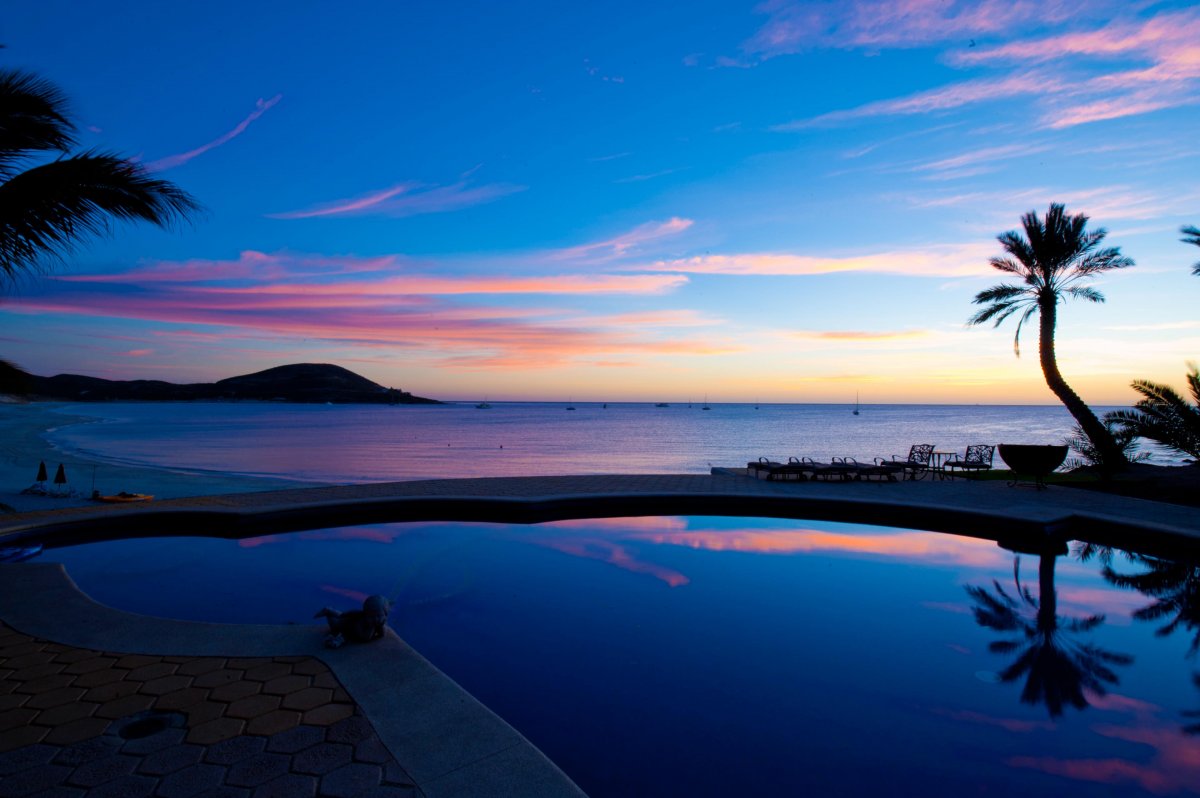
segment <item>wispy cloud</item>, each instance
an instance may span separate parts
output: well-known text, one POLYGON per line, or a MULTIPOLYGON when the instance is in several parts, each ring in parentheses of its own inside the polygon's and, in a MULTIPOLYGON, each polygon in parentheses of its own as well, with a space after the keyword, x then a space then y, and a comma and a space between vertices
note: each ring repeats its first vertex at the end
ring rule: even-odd
POLYGON ((256 103, 256 108, 244 119, 230 131, 207 143, 187 152, 164 157, 144 164, 147 170, 154 171, 164 171, 182 165, 207 152, 228 142, 241 134, 255 121, 282 99, 282 94, 278 94, 268 100, 259 99, 256 103))
POLYGON ((629 256, 638 252, 648 245, 666 238, 677 236, 690 228, 693 224, 693 220, 679 217, 673 217, 664 222, 647 222, 614 237, 581 245, 553 250, 541 257, 546 260, 576 260, 605 261, 629 256))
POLYGON ((639 174, 617 179, 612 182, 621 184, 646 181, 661 177, 688 169, 690 167, 679 167, 673 168, 665 169, 649 173, 639 174))
POLYGON ((400 184, 353 198, 336 200, 307 209, 269 214, 270 219, 303 219, 319 217, 375 214, 397 217, 452 211, 487 203, 506 196, 526 190, 525 186, 502 183, 471 186, 464 179, 453 184, 444 186, 429 186, 414 182, 400 184))
POLYGON ((796 338, 830 341, 860 342, 878 342, 924 338, 928 337, 932 334, 929 330, 916 329, 912 330, 888 331, 846 330, 816 331, 795 331, 789 334, 796 338))
POLYGON ((627 267, 632 269, 700 274, 745 275, 819 275, 852 272, 871 272, 926 277, 946 277, 979 276, 988 272, 987 260, 994 246, 971 244, 967 245, 940 245, 922 249, 891 251, 849 257, 823 257, 776 253, 753 253, 697 256, 627 267))

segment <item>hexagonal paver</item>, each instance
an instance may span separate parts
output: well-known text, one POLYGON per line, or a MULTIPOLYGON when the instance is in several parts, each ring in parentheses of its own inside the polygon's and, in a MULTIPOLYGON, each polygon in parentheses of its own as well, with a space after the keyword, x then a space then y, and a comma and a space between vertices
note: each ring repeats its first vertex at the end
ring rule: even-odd
POLYGON ((206 658, 195 659, 179 664, 177 671, 180 675, 195 676, 199 676, 212 671, 225 669, 227 660, 220 658, 206 658))
POLYGON ((379 786, 382 776, 382 769, 376 765, 357 763, 351 763, 331 772, 322 777, 320 785, 320 794, 332 798, 353 798, 365 792, 370 788, 379 786))
POLYGON ((139 798, 151 796, 158 785, 158 780, 151 777, 136 774, 122 777, 93 789, 89 790, 87 794, 88 798, 139 798))
POLYGON ((188 726, 193 727, 202 723, 222 717, 228 705, 221 702, 207 700, 182 708, 182 711, 186 713, 188 726))
POLYGON ((185 689, 175 691, 159 696, 154 705, 157 710, 179 710, 193 705, 206 699, 209 695, 209 691, 199 688, 190 687, 185 689))
POLYGON ((391 754, 378 737, 372 737, 355 744, 353 757, 355 761, 382 765, 388 763, 392 758, 391 754))
POLYGON ((327 688, 309 687, 284 696, 282 706, 287 709, 306 711, 331 702, 333 695, 333 690, 327 688))
POLYGON ((251 696, 232 702, 226 711, 227 716, 247 719, 255 718, 279 708, 280 697, 260 694, 251 696))
POLYGON ((291 771, 313 775, 323 775, 351 763, 353 750, 350 746, 325 742, 306 749, 292 757, 291 771))
POLYGON ((67 666, 61 663, 56 663, 52 661, 45 661, 38 664, 15 670, 6 678, 15 681, 23 682, 42 677, 58 674, 64 670, 67 666))
POLYGON ((360 713, 331 725, 328 729, 327 738, 330 742, 346 743, 354 745, 362 741, 375 736, 375 730, 367 719, 360 713))
POLYGON ((134 757, 112 754, 93 760, 76 767, 67 780, 68 784, 89 789, 133 773, 138 764, 138 759, 134 757))
POLYGON ((91 716, 98 708, 100 704, 84 701, 79 701, 72 703, 64 704, 41 712, 36 721, 39 725, 54 726, 91 716))
POLYGON ((243 735, 224 740, 218 743, 208 746, 204 756, 206 762, 222 765, 230 765, 257 754, 262 753, 268 741, 266 737, 243 735))
POLYGON ((199 763, 204 755, 205 750, 202 746, 184 743, 165 748, 145 757, 137 768, 139 772, 150 775, 163 776, 199 763))
POLYGON ((266 740, 266 750, 280 753, 293 754, 311 746, 325 741, 325 731, 323 727, 301 725, 273 735, 266 740))
POLYGON ((56 653, 53 661, 69 664, 94 657, 96 652, 83 649, 73 649, 69 648, 64 651, 56 653))
POLYGON ((255 787, 277 778, 289 771, 289 757, 280 754, 261 753, 242 760, 230 766, 224 782, 232 786, 255 787))
POLYGON ((21 683, 16 683, 15 692, 32 695, 71 686, 77 677, 69 674, 56 674, 21 683))
POLYGON ((79 700, 87 692, 83 688, 65 687, 32 696, 25 704, 26 708, 41 709, 47 709, 79 700))
POLYGON ((88 717, 51 728, 48 733, 43 739, 47 744, 68 745, 101 735, 108 727, 109 721, 102 718, 88 717))
POLYGON ((51 732, 49 727, 29 725, 9 730, 0 733, 0 752, 10 751, 41 742, 51 732))
POLYGON ((206 795, 222 784, 226 774, 226 768, 209 764, 196 764, 172 773, 161 781, 157 794, 163 798, 189 798, 202 793, 206 795))
POLYGON ((69 768, 57 765, 42 765, 44 766, 30 768, 19 772, 5 778, 3 783, 4 795, 23 796, 31 795, 44 790, 48 790, 64 782, 71 772, 69 768))
POLYGON ((38 715, 38 710, 24 707, 19 707, 0 713, 0 732, 4 732, 8 730, 24 726, 31 722, 38 715))
POLYGON ((5 663, 6 668, 18 671, 28 668, 44 665, 53 661, 54 654, 45 652, 39 649, 18 655, 6 658, 5 663))
POLYGON ((176 675, 171 675, 152 680, 143 684, 139 690, 140 693, 155 696, 159 696, 189 687, 192 682, 192 677, 176 675))
POLYGON ((244 727, 244 721, 232 718, 221 717, 216 719, 202 723, 190 729, 187 736, 187 742, 203 745, 209 745, 241 734, 244 727))
POLYGON ((254 798, 308 798, 316 795, 318 779, 313 776, 290 773, 281 776, 259 787, 254 793, 254 798))
POLYGON ((96 716, 101 718, 114 719, 120 718, 140 712, 150 708, 154 702, 154 697, 138 694, 134 694, 103 703, 96 711, 96 716))
POLYGON ((119 667, 132 670, 138 668, 158 663, 162 661, 161 657, 149 655, 128 654, 120 656, 115 665, 119 667))
POLYGON ((187 732, 186 728, 176 727, 169 727, 144 737, 139 737, 125 741, 121 748, 122 753, 145 756, 182 743, 187 732))
POLYGON ((239 658, 229 658, 227 667, 245 670, 251 669, 266 664, 272 661, 270 658, 260 657, 243 657, 239 658))
POLYGON ((126 670, 118 668, 107 668, 92 671, 88 673, 77 676, 72 683, 75 687, 91 688, 120 681, 130 672, 126 670))
POLYGON ((158 662, 145 665, 132 669, 127 677, 129 680, 146 682, 174 674, 178 667, 178 665, 172 663, 158 662))
POLYGON ((125 681, 118 681, 91 688, 84 695, 84 700, 100 702, 105 702, 124 697, 136 693, 139 685, 137 682, 125 681))
POLYGON ((247 733, 269 736, 297 726, 301 723, 302 716, 299 712, 288 710, 275 710, 250 720, 247 726, 247 733))
POLYGON ((293 673, 272 679, 263 685, 263 692, 276 695, 284 695, 302 690, 310 686, 312 677, 293 673))
POLYGON ((54 759, 55 763, 71 767, 75 767, 79 765, 117 753, 120 747, 121 740, 114 735, 103 735, 85 740, 60 749, 54 759))
POLYGON ((0 755, 0 778, 32 767, 47 764, 53 760, 58 753, 58 749, 53 746, 36 744, 23 747, 0 755))
POLYGON ((314 676, 328 671, 327 667, 322 663, 316 659, 306 658, 299 662, 294 664, 292 669, 294 673, 314 676))
POLYGON ((211 692, 211 698, 218 701, 231 702, 259 693, 263 687, 262 683, 243 679, 214 688, 211 692))
POLYGON ((116 663, 116 659, 112 657, 98 656, 94 656, 68 665, 63 672, 70 674, 83 674, 99 670, 104 670, 109 668, 116 663))
POLYGON ((247 670, 245 674, 246 678, 257 681, 266 682, 278 677, 287 675, 291 673, 291 666, 284 663, 269 662, 247 670))
POLYGON ((346 704, 327 704, 304 713, 303 722, 312 725, 328 726, 353 715, 354 710, 352 705, 346 704))
POLYGON ((239 669, 222 668, 207 672, 195 678, 192 686, 204 688, 213 688, 233 682, 242 680, 244 672, 239 669))
POLYGON ((15 693, 0 694, 0 712, 4 712, 21 706, 30 698, 28 694, 15 693))

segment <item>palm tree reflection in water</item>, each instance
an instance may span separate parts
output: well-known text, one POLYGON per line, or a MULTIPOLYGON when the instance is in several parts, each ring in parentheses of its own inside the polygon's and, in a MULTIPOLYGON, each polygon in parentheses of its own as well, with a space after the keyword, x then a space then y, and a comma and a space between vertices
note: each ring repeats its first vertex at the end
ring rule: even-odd
POLYGON ((997 580, 993 582, 993 592, 981 586, 966 586, 967 591, 976 604, 973 609, 976 622, 981 626, 1017 637, 992 642, 989 647, 992 652, 1018 655, 998 676, 1003 683, 1013 683, 1024 677, 1021 701, 1028 704, 1044 704, 1052 718, 1062 715, 1064 706, 1069 705, 1081 710, 1089 706, 1085 691, 1101 696, 1106 694, 1106 685, 1118 685, 1118 675, 1109 667, 1133 663, 1132 656, 1107 651, 1092 644, 1071 638, 1095 629, 1105 621, 1105 615, 1092 615, 1081 619, 1057 616, 1057 601, 1054 583, 1056 553, 1042 553, 1039 565, 1039 594, 1036 598, 1021 582, 1019 572, 1020 556, 1015 557, 1013 570, 1016 598, 1008 593, 997 580))

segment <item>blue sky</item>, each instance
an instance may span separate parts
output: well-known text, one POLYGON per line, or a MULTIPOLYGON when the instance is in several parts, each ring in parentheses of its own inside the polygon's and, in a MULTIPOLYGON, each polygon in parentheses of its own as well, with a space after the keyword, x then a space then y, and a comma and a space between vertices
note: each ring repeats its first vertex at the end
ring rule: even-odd
POLYGON ((1108 303, 1063 307, 1058 353, 1065 377, 1091 403, 1126 403, 1134 377, 1181 384, 1186 362, 1200 353, 1193 264, 1200 252, 1179 242, 1179 226, 1200 223, 1196 169, 1200 90, 1200 9, 1192 4, 962 2, 798 3, 775 0, 760 4, 360 3, 351 11, 321 3, 102 4, 46 3, 10 11, 0 35, 4 66, 31 70, 58 84, 72 100, 83 147, 121 151, 194 194, 207 212, 176 231, 123 226, 47 276, 23 282, 0 297, 0 338, 5 356, 40 374, 71 372, 114 378, 217 379, 289 362, 336 362, 387 385, 441 398, 663 400, 709 395, 712 401, 866 401, 1054 402, 1037 368, 1035 328, 1015 359, 1011 328, 967 328, 974 293, 1000 280, 986 259, 1001 252, 994 237, 1055 200, 1089 216, 1138 266, 1096 281, 1108 303))

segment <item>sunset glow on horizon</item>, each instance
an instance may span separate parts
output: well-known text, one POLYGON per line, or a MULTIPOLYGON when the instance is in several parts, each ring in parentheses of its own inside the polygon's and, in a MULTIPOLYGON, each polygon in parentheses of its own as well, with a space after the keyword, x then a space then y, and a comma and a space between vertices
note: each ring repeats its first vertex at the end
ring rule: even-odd
POLYGON ((1199 225, 1200 8, 1193 4, 930 2, 924 0, 662 4, 483 3, 323 5, 274 2, 189 8, 141 2, 82 5, 58 1, 10 10, 0 53, 5 68, 32 71, 64 90, 79 126, 80 148, 120 152, 197 197, 206 212, 178 230, 116 225, 112 238, 87 243, 69 263, 7 288, 0 298, 0 356, 38 374, 76 373, 112 379, 215 380, 289 363, 335 363, 388 386, 439 399, 624 401, 811 402, 1055 404, 1037 363, 1037 323, 1025 326, 1020 360, 1012 354, 1015 325, 968 327, 974 294, 1005 279, 987 263, 1002 251, 995 237, 1055 201, 1083 214, 1138 265, 1094 280, 1106 304, 1068 302, 1058 312, 1058 359, 1065 379, 1093 405, 1129 404, 1134 378, 1182 386, 1187 362, 1200 359, 1200 278, 1190 273, 1200 251, 1179 241, 1181 225, 1199 225))

